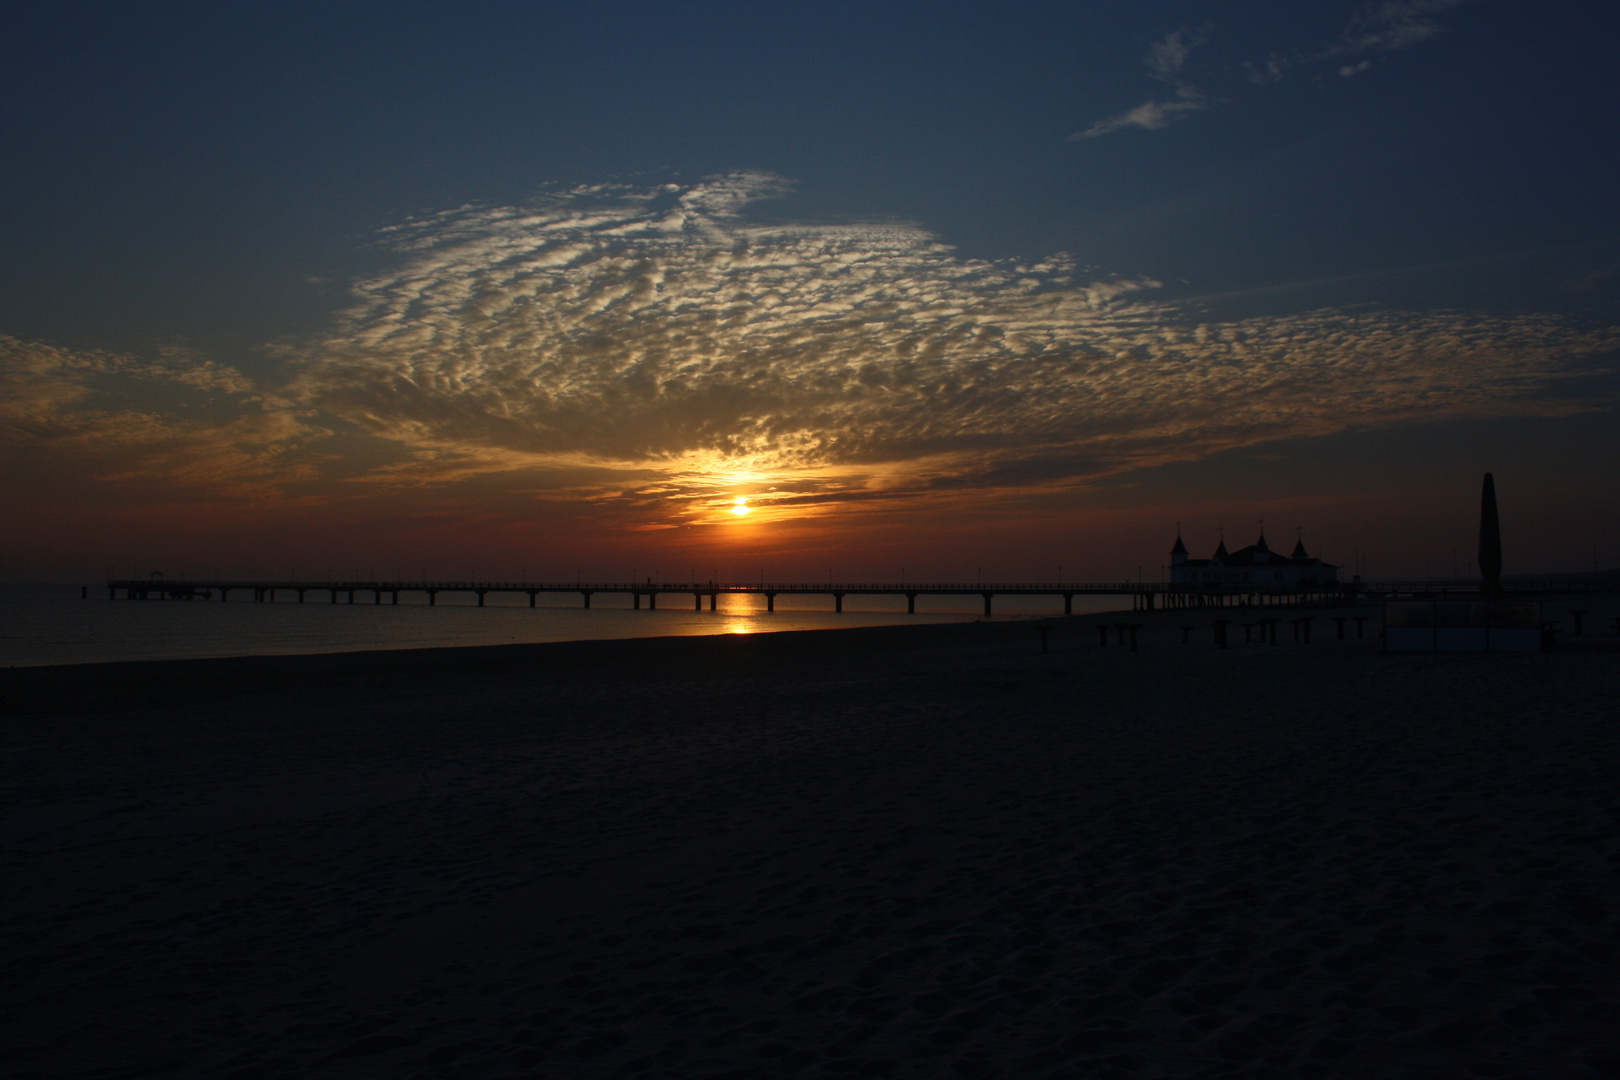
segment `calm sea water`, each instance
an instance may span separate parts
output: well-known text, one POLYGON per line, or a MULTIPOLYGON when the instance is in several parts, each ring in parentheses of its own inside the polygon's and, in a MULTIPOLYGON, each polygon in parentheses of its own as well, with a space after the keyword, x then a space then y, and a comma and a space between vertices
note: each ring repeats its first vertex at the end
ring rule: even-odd
MULTIPOLYGON (((402 595, 400 605, 331 604, 311 593, 309 602, 107 600, 105 589, 92 587, 90 600, 80 600, 80 586, 0 585, 0 666, 31 666, 113 661, 336 652, 640 637, 751 633, 929 622, 971 621, 983 615, 974 597, 920 597, 916 615, 908 615, 900 597, 846 597, 844 613, 833 613, 831 597, 778 597, 776 613, 766 613, 762 596, 721 596, 719 612, 692 612, 690 596, 660 596, 661 610, 630 610, 630 598, 597 594, 591 610, 582 610, 577 595, 540 596, 538 608, 529 609, 526 596, 490 596, 481 610, 472 595, 441 594, 438 606, 428 607, 424 598, 402 595)), ((997 619, 1061 614, 1061 598, 996 598, 997 619)), ((1126 597, 1075 598, 1075 612, 1117 609, 1126 597)))

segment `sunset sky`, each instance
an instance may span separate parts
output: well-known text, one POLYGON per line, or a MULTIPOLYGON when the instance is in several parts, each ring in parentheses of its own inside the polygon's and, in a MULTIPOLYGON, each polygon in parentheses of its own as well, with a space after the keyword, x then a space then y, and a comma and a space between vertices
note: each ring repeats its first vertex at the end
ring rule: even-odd
POLYGON ((1195 555, 1266 534, 1372 576, 1469 572, 1481 473, 1496 473, 1508 573, 1620 565, 1620 90, 1611 72, 1617 5, 1450 1, 1078 3, 23 5, 3 35, 0 254, 0 580, 93 581, 110 573, 590 577, 641 575, 910 580, 1157 577, 1179 525, 1195 555))

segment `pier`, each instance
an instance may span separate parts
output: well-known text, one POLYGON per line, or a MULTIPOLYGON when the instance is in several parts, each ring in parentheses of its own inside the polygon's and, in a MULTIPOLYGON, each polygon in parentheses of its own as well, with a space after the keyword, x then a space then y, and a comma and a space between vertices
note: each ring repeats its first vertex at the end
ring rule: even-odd
MULTIPOLYGON (((629 595, 633 609, 657 610, 660 597, 690 599, 692 610, 717 610, 721 595, 763 595, 767 611, 774 611, 778 596, 826 596, 832 599, 834 612, 842 612, 846 596, 904 596, 908 613, 915 613, 918 597, 971 596, 981 599, 985 617, 993 615, 995 597, 1034 596, 1062 598, 1065 614, 1072 614, 1075 596, 1131 596, 1133 610, 1317 606, 1375 599, 1463 598, 1478 595, 1478 580, 1454 579, 1337 583, 1308 589, 1227 584, 1120 582, 1003 582, 947 583, 653 581, 571 582, 447 580, 338 580, 166 579, 156 576, 149 579, 111 579, 106 582, 109 599, 217 601, 362 603, 398 605, 401 595, 425 596, 428 605, 436 605, 440 594, 471 594, 482 607, 490 594, 525 594, 532 608, 541 594, 575 594, 588 610, 595 595, 629 595)), ((1534 594, 1620 590, 1620 577, 1504 580, 1505 593, 1534 594)))
MULTIPOLYGON (((1429 597, 1477 592, 1478 583, 1457 581, 1352 583, 1309 590, 1134 582, 875 583, 871 582, 691 582, 665 581, 567 582, 447 580, 348 580, 172 579, 109 579, 108 597, 135 600, 250 600, 254 602, 303 602, 398 604, 401 595, 425 596, 428 605, 436 605, 441 593, 473 595, 481 607, 490 594, 525 594, 532 608, 541 594, 575 594, 587 610, 596 595, 629 595, 633 609, 657 610, 660 598, 690 598, 693 610, 717 610, 720 595, 763 595, 767 611, 774 611, 777 597, 814 595, 832 598, 833 610, 841 613, 846 596, 904 596, 909 613, 915 613, 918 597, 971 596, 981 599, 985 616, 993 615, 995 597, 1043 596, 1063 599, 1065 614, 1072 614, 1075 596, 1131 596, 1133 610, 1292 606, 1345 602, 1359 598, 1429 597)), ((1538 582, 1534 591, 1549 591, 1548 584, 1538 582)))

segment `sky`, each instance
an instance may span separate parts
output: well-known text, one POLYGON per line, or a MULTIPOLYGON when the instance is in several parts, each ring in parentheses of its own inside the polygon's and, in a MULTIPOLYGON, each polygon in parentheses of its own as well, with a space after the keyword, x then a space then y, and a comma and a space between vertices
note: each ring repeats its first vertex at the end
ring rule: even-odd
POLYGON ((1371 577, 1471 573, 1482 473, 1496 475, 1508 574, 1620 566, 1620 152, 1610 60, 1620 7, 1487 1, 1081 3, 21 5, 0 42, 0 478, 0 579, 86 581, 122 574, 591 578, 949 580, 1158 579, 1179 528, 1196 557, 1265 535, 1371 577))

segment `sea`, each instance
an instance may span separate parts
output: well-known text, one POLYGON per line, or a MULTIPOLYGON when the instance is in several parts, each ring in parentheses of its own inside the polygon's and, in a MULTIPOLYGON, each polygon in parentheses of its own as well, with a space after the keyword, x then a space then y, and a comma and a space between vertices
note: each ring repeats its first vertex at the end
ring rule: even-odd
MULTIPOLYGON (((918 597, 916 614, 906 614, 904 597, 846 596, 843 613, 835 613, 831 596, 777 596, 776 612, 766 612, 763 596, 721 595, 717 611, 692 611, 690 594, 662 594, 659 610, 632 610, 630 597, 598 593, 587 611, 576 594, 542 594, 532 610, 525 595, 489 594, 482 609, 471 594, 440 593, 437 606, 428 606, 425 597, 401 593, 399 605, 375 604, 362 592, 353 604, 332 604, 314 592, 300 605, 285 594, 278 602, 256 603, 240 592, 232 600, 110 600, 104 585, 88 586, 88 598, 81 598, 81 585, 0 584, 0 667, 15 667, 236 656, 305 654, 649 637, 755 633, 980 620, 984 615, 976 596, 918 597)), ((1062 614, 1061 597, 996 597, 995 619, 1025 619, 1062 614)), ((1076 597, 1074 613, 1118 609, 1128 597, 1076 597)))

